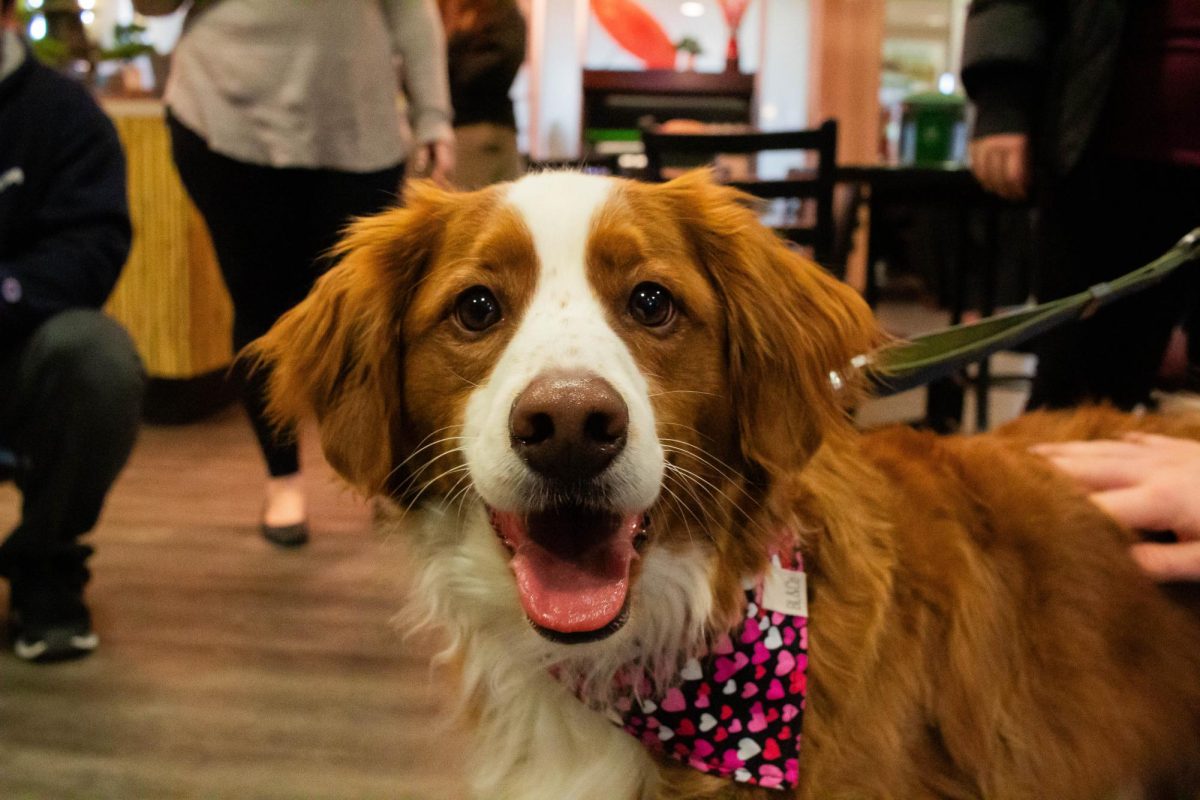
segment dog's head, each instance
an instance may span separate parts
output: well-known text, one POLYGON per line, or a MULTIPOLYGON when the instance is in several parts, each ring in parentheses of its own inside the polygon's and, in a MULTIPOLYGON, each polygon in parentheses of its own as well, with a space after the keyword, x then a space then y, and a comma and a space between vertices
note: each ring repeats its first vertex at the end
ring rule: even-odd
POLYGON ((620 627, 630 612, 631 589, 649 553, 687 547, 701 550, 736 573, 764 544, 750 504, 772 480, 798 471, 823 440, 849 431, 847 392, 833 389, 829 375, 875 343, 878 333, 856 293, 789 249, 759 223, 740 195, 696 173, 664 185, 649 185, 572 173, 547 173, 469 194, 448 194, 423 183, 410 187, 407 206, 355 223, 339 249, 342 262, 252 350, 271 370, 271 404, 284 423, 315 411, 326 456, 342 476, 365 494, 386 494, 405 503, 476 503, 488 512, 496 555, 508 559, 521 607, 540 633, 559 642, 600 639, 620 627))

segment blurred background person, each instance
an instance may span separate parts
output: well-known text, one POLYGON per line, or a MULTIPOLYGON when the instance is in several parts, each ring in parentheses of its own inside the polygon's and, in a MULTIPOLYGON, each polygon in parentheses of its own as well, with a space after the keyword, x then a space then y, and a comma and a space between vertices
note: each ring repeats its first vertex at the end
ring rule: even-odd
POLYGON ((457 150, 455 184, 464 189, 477 189, 492 183, 514 180, 522 174, 523 167, 517 146, 517 131, 513 107, 509 92, 526 55, 526 22, 515 0, 438 0, 447 38, 448 66, 457 150))
POLYGON ((33 661, 49 661, 87 655, 99 644, 83 597, 92 549, 77 541, 96 524, 107 493, 131 453, 137 432, 145 380, 138 355, 126 331, 98 310, 110 294, 130 250, 131 230, 126 199, 125 162, 115 128, 84 88, 39 63, 12 26, 14 0, 0 0, 0 448, 18 461, 14 476, 22 495, 21 521, 0 547, 0 574, 10 582, 9 628, 17 657, 33 661))
MULTIPOLYGON (((395 202, 412 140, 418 143, 410 166, 446 184, 453 170, 454 152, 443 33, 433 0, 198 0, 192 3, 176 50, 165 94, 174 158, 185 187, 206 221, 235 311, 233 342, 236 351, 266 332, 280 315, 304 298, 317 277, 331 265, 324 256, 350 218, 376 212, 395 202), (407 118, 400 113, 397 59, 402 62, 407 118)), ((267 374, 242 370, 242 398, 262 450, 269 474, 261 521, 262 535, 280 546, 296 546, 308 540, 307 513, 295 432, 276 432, 264 413, 267 374)), ((185 4, 185 0, 134 0, 135 9, 144 14, 170 13, 185 4)))
MULTIPOLYGON (((974 0, 969 10, 964 43, 962 79, 977 111, 971 154, 972 170, 986 188, 1012 201, 1031 197, 1038 212, 1038 300, 1054 300, 1123 274, 1159 256, 1200 222, 1200 4, 1194 0, 1065 0, 1053 3, 1024 0, 974 0)), ((1165 284, 1109 306, 1081 324, 1064 327, 1042 338, 1035 347, 1039 362, 1028 407, 1065 407, 1087 400, 1107 400, 1126 410, 1147 401, 1173 330, 1185 321, 1190 330, 1190 361, 1200 361, 1200 341, 1193 311, 1200 281, 1185 271, 1165 284)))

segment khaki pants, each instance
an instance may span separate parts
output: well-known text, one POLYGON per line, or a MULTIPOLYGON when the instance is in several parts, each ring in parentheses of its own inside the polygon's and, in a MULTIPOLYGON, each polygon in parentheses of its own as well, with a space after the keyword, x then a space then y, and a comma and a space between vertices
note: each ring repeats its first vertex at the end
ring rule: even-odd
POLYGON ((516 132, 511 128, 491 123, 476 123, 455 128, 456 152, 455 185, 463 189, 477 189, 494 183, 518 179, 522 173, 522 165, 516 142, 516 132))

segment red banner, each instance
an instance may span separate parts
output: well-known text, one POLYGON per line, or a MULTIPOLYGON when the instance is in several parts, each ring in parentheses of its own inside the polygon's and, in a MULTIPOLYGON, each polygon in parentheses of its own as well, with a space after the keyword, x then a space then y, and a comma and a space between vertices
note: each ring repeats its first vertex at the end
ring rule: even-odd
POLYGON ((674 45, 655 17, 634 0, 590 0, 591 9, 608 34, 627 51, 644 62, 645 66, 652 69, 674 69, 676 52, 674 45))

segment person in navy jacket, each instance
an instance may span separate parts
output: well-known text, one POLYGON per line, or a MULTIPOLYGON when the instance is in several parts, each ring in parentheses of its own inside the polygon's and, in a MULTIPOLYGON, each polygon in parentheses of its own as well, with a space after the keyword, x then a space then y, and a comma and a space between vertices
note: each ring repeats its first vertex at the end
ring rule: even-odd
POLYGON ((13 26, 13 0, 0 0, 0 454, 22 494, 21 520, 0 546, 0 574, 10 582, 9 629, 17 656, 33 661, 48 661, 88 654, 98 643, 83 596, 91 550, 77 540, 96 524, 105 496, 132 450, 140 416, 145 377, 136 351, 126 331, 99 310, 115 284, 131 244, 131 228, 127 208, 124 158, 114 127, 84 88, 37 62, 13 26))

